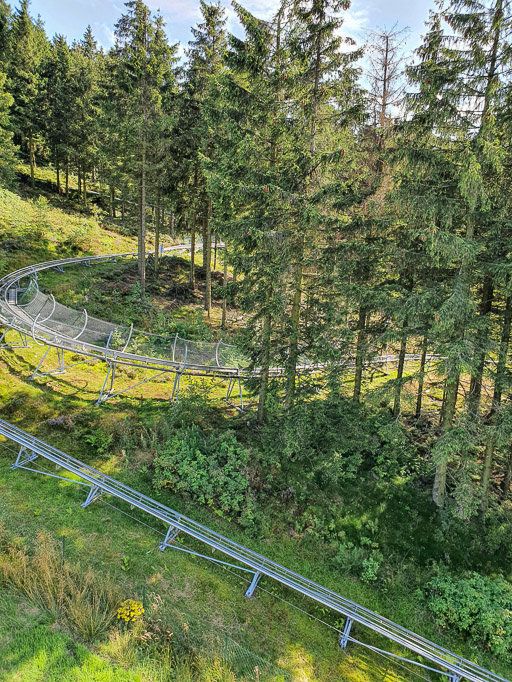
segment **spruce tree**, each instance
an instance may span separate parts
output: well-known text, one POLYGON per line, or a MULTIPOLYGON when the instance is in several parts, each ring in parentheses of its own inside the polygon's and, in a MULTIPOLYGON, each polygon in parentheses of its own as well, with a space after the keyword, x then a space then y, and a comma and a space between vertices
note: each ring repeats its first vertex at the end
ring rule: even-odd
POLYGON ((10 56, 7 74, 8 78, 8 88, 14 99, 10 117, 16 141, 22 143, 26 148, 28 153, 31 172, 31 180, 34 180, 35 159, 37 135, 41 132, 43 125, 41 118, 41 98, 44 97, 43 84, 39 72, 39 68, 47 50, 46 40, 42 27, 34 23, 29 13, 29 0, 21 0, 20 5, 13 15, 10 37, 10 56))
POLYGON ((214 152, 212 136, 208 130, 203 112, 209 98, 215 99, 215 78, 220 72, 226 44, 225 26, 226 22, 225 11, 219 3, 208 4, 203 0, 199 0, 203 21, 191 30, 194 38, 190 43, 187 53, 188 58, 187 79, 186 87, 193 105, 189 113, 193 118, 193 124, 189 131, 189 139, 195 146, 193 152, 195 160, 191 167, 195 198, 195 209, 202 222, 203 241, 202 245, 205 274, 205 284, 204 307, 209 318, 211 307, 211 280, 212 232, 211 228, 212 210, 211 201, 206 191, 206 185, 200 162, 201 154, 211 158, 214 152))
MULTIPOLYGON (((446 380, 441 422, 441 435, 434 449, 436 469, 433 491, 434 502, 440 507, 444 505, 449 461, 458 462, 461 477, 471 470, 472 445, 462 445, 471 441, 471 434, 463 424, 456 421, 460 380, 464 373, 473 373, 473 394, 480 383, 483 369, 482 353, 487 347, 487 325, 475 326, 477 304, 474 294, 476 285, 487 280, 482 255, 486 251, 492 220, 490 188, 499 170, 500 160, 494 110, 504 95, 499 76, 508 61, 510 52, 508 40, 510 20, 501 0, 488 4, 461 0, 450 4, 431 16, 428 33, 418 53, 419 64, 409 69, 409 77, 418 90, 409 97, 410 120, 404 126, 406 137, 402 140, 406 171, 402 181, 402 188, 421 215, 426 247, 442 266, 449 270, 447 294, 436 314, 432 335, 436 340, 437 352, 446 358, 443 364, 446 380)), ((489 298, 489 287, 487 283, 481 291, 480 317, 485 317, 489 298)))
POLYGON ((297 367, 299 361, 301 329, 301 312, 310 285, 314 278, 304 279, 305 270, 315 270, 314 261, 328 224, 331 232, 333 220, 327 219, 328 212, 322 205, 322 199, 334 193, 328 188, 338 186, 340 181, 331 174, 331 169, 344 161, 339 136, 330 136, 329 131, 345 127, 360 119, 362 108, 361 94, 357 85, 358 71, 353 65, 361 55, 360 50, 355 50, 353 40, 341 38, 340 31, 343 21, 341 13, 349 8, 349 2, 337 0, 298 0, 290 10, 289 55, 294 87, 291 104, 295 125, 296 180, 294 190, 298 194, 289 237, 293 261, 290 276, 290 311, 288 319, 288 348, 286 364, 286 406, 292 406, 295 394, 297 367))
POLYGON ((116 24, 116 45, 114 49, 115 83, 122 128, 120 134, 126 169, 137 189, 139 204, 138 248, 138 262, 141 291, 141 296, 145 297, 146 265, 145 247, 146 239, 146 216, 149 178, 154 162, 154 146, 159 130, 159 123, 162 112, 162 91, 173 77, 171 69, 171 53, 163 30, 158 30, 162 25, 151 14, 147 6, 140 0, 133 0, 126 3, 127 11, 116 24))
POLYGON ((9 123, 9 111, 14 99, 5 89, 6 81, 6 75, 0 71, 0 182, 5 185, 11 182, 14 174, 15 148, 12 141, 12 134, 9 123))

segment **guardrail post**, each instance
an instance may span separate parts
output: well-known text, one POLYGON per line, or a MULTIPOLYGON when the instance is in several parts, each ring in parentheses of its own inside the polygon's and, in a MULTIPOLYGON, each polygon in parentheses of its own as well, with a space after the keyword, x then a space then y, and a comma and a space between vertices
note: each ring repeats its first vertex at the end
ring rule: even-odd
POLYGON ((87 497, 85 501, 80 506, 83 508, 85 508, 100 497, 103 493, 103 490, 98 486, 91 486, 87 497))
POLYGON ((163 552, 166 548, 179 533, 179 529, 171 525, 169 527, 164 540, 160 543, 159 548, 163 552))
POLYGON ((448 676, 448 678, 449 682, 461 682, 459 681, 463 679, 462 678, 459 674, 455 673, 450 673, 448 676))
POLYGON ((245 595, 247 598, 251 598, 253 595, 257 585, 260 579, 262 574, 260 572, 256 572, 254 575, 253 579, 246 592, 245 595))
POLYGON ((344 629, 340 638, 340 648, 346 648, 349 640, 349 637, 353 621, 352 619, 347 617, 345 621, 344 629))

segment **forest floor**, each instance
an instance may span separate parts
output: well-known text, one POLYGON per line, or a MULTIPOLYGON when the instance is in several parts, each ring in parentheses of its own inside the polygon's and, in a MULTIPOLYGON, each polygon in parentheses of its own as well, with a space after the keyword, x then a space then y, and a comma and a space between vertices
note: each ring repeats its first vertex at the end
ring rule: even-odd
MULTIPOLYGON (((263 658, 271 667, 259 679, 279 679, 282 670, 294 680, 392 681, 417 679, 415 671, 355 645, 342 652, 337 646, 336 619, 325 610, 265 580, 255 599, 244 598, 245 580, 223 568, 174 550, 158 551, 162 528, 147 528, 102 501, 82 510, 83 491, 70 483, 9 469, 15 455, 7 443, 0 443, 0 520, 20 546, 31 546, 42 530, 58 541, 66 536, 66 558, 112 578, 126 598, 141 598, 143 585, 161 600, 160 616, 179 637, 227 637, 241 645, 257 661, 263 658)), ((0 349, 0 416, 51 444, 247 546, 485 666, 512 677, 512 670, 455 633, 444 632, 429 619, 421 598, 421 573, 412 582, 409 574, 396 568, 382 584, 369 584, 333 568, 334 545, 312 534, 290 533, 286 524, 281 524, 275 505, 268 508, 270 532, 256 536, 209 508, 168 490, 156 492, 151 483, 151 448, 142 442, 126 444, 119 432, 143 433, 154 420, 172 418, 169 380, 151 382, 98 408, 94 407, 106 370, 99 362, 76 366, 63 374, 28 380, 42 354, 34 343, 28 348, 0 349)), ((4 590, 0 599, 0 680, 76 680, 236 679, 227 669, 169 674, 137 648, 127 651, 113 634, 86 646, 62 626, 58 614, 43 611, 18 593, 4 590)), ((211 320, 206 320, 201 307, 201 269, 196 292, 186 286, 187 259, 165 258, 158 283, 149 282, 150 309, 139 307, 134 264, 126 262, 113 271, 103 264, 90 272, 69 267, 65 273, 47 272, 42 280, 60 301, 74 307, 85 306, 100 317, 158 330, 173 324, 179 335, 205 340, 220 339, 220 299, 216 297, 211 320)), ((24 199, 4 190, 0 192, 0 275, 34 262, 81 254, 101 254, 135 250, 135 240, 94 215, 82 214, 53 200, 49 185, 34 193, 23 186, 24 199)), ((347 508, 346 523, 381 543, 375 517, 390 525, 387 532, 419 546, 410 552, 428 552, 428 528, 423 539, 417 536, 430 523, 433 546, 437 531, 425 493, 405 486, 391 497, 373 482, 360 481, 347 508)), ((223 400, 224 387, 214 388, 205 380, 187 382, 190 393, 208 393, 219 428, 246 428, 247 417, 227 407, 223 400)), ((357 627, 354 636, 400 655, 405 651, 357 627)), ((120 371, 120 381, 131 382, 146 375, 126 369, 120 371)), ((231 310, 232 328, 244 322, 236 310, 231 310)), ((440 679, 421 670, 424 679, 440 679)), ((248 672, 237 679, 257 679, 248 672)))

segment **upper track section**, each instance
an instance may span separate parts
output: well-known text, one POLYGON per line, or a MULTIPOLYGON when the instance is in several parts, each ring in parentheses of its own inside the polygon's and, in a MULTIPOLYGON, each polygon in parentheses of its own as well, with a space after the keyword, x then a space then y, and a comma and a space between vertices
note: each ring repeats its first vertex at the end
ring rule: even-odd
MULTIPOLYGON (((182 339, 177 334, 167 335, 155 335, 128 325, 117 324, 93 317, 86 310, 78 311, 58 303, 52 294, 43 293, 38 286, 38 273, 51 268, 61 270, 66 266, 82 264, 87 266, 135 256, 134 252, 102 256, 89 256, 56 260, 35 264, 13 272, 0 279, 0 323, 21 333, 32 337, 36 343, 51 346, 108 362, 193 375, 222 376, 258 375, 258 369, 251 371, 247 369, 249 362, 238 349, 221 341, 214 343, 182 339)), ((165 249, 166 252, 180 252, 190 248, 186 243, 165 249)), ((271 373, 278 376, 282 373, 281 368, 272 368, 271 373)))

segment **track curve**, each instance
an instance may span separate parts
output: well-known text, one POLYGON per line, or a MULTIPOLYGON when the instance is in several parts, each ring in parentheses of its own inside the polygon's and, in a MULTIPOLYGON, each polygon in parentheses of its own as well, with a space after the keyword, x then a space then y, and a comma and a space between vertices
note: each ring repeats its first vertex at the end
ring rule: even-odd
MULTIPOLYGON (((131 325, 120 325, 91 316, 86 310, 78 311, 58 303, 52 295, 41 292, 38 285, 38 273, 52 268, 63 271, 64 266, 82 264, 86 266, 137 256, 136 251, 116 254, 59 259, 34 264, 12 272, 0 279, 0 325, 33 339, 36 344, 55 348, 59 351, 67 351, 112 365, 122 365, 182 375, 214 377, 236 380, 261 376, 261 368, 251 368, 249 361, 237 347, 221 342, 216 343, 188 340, 175 335, 158 335, 136 329, 131 325)), ((324 369, 324 364, 304 362, 298 367, 299 371, 312 373, 324 369)), ((385 355, 368 360, 365 364, 380 364, 397 362, 397 355, 385 355)), ((182 243, 165 249, 165 253, 190 250, 190 244, 182 243)), ((283 367, 270 367, 269 377, 282 377, 285 371, 283 367)), ((349 368, 354 366, 354 358, 342 358, 339 363, 349 368)), ((418 360, 419 355, 407 354, 406 360, 418 360)), ((432 360, 438 356, 427 356, 432 360)))

